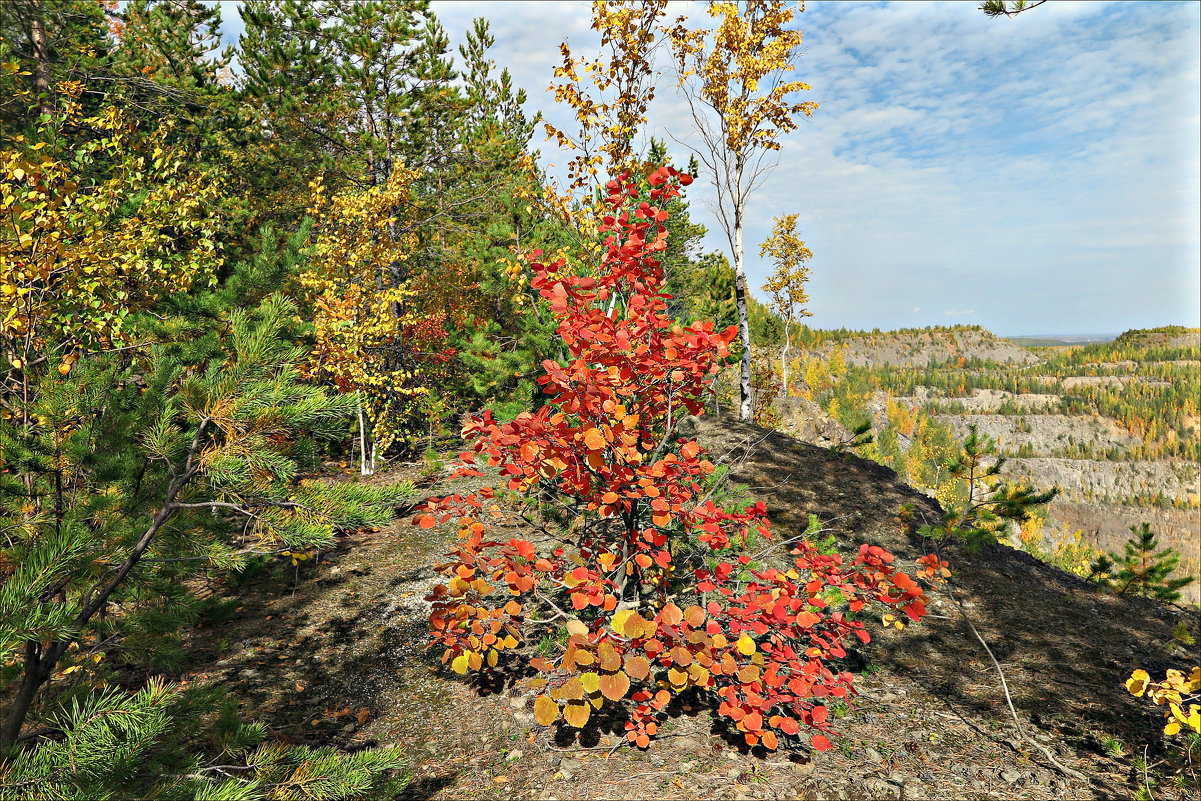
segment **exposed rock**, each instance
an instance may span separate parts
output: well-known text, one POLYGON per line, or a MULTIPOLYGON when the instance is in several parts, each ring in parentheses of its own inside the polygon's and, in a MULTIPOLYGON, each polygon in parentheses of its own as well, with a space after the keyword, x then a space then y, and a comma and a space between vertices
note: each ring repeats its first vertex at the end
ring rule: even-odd
POLYGON ((965 414, 961 415, 943 415, 938 418, 960 439, 967 438, 969 426, 975 425, 979 434, 993 440, 1001 452, 1011 452, 1027 447, 1037 456, 1053 456, 1055 449, 1073 444, 1086 444, 1095 451, 1111 448, 1129 448, 1140 441, 1112 418, 1047 414, 1031 415, 965 414))
POLYGON ((851 434, 841 423, 829 416, 819 404, 804 398, 793 396, 777 398, 773 403, 780 419, 779 430, 798 440, 822 447, 827 447, 845 442, 851 439, 851 434))
POLYGON ((1140 495, 1150 496, 1157 493, 1167 498, 1186 498, 1201 491, 1201 469, 1196 463, 1167 461, 1110 461, 1106 460, 1033 457, 1009 459, 1001 470, 1003 475, 1028 481, 1037 487, 1060 487, 1062 499, 1076 501, 1116 499, 1140 495))
MULTIPOLYGON (((981 328, 954 329, 895 332, 884 332, 845 339, 837 343, 843 350, 847 363, 857 365, 885 365, 914 367, 975 359, 1011 364, 1033 364, 1039 359, 1028 350, 1002 339, 981 328)), ((831 351, 836 345, 831 343, 822 349, 826 352, 831 351)))

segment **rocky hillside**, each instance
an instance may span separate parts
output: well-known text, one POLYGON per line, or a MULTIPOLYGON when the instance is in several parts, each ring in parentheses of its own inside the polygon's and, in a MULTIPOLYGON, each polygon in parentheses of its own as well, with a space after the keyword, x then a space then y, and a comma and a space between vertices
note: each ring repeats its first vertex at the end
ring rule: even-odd
POLYGON ((874 333, 851 337, 840 341, 847 363, 857 365, 887 365, 899 367, 923 367, 934 364, 956 363, 959 359, 970 360, 975 359, 1007 364, 1034 364, 1038 358, 1028 351, 983 329, 973 328, 956 328, 915 331, 874 333))
MULTIPOLYGON (((1131 797, 1145 779, 1130 755, 1162 758, 1160 710, 1127 694, 1121 684, 1136 666, 1158 673, 1197 658, 1172 646, 1172 630, 1181 621, 1197 633, 1197 614, 1136 598, 1105 595, 1095 586, 1003 546, 946 554, 955 572, 951 593, 934 599, 926 622, 899 632, 870 622, 873 642, 849 654, 844 667, 858 673, 861 695, 850 709, 835 705, 836 749, 823 753, 750 750, 722 725, 706 699, 689 695, 670 708, 649 751, 623 746, 621 719, 596 714, 584 730, 538 726, 533 717, 532 674, 517 667, 475 680, 454 676, 426 649, 429 603, 423 600, 440 578, 431 569, 456 537, 453 523, 422 531, 403 518, 386 530, 356 533, 293 576, 260 578, 239 588, 238 607, 221 625, 199 629, 190 640, 187 680, 214 679, 268 724, 271 737, 290 743, 339 745, 351 750, 378 745, 402 746, 412 778, 403 799, 609 798, 714 799, 1102 799, 1131 797), (959 614, 960 604, 983 635, 1005 672, 1024 731, 1076 775, 1066 775, 1014 730, 994 666, 959 614)), ((730 481, 768 504, 777 543, 785 544, 817 514, 847 550, 864 541, 885 546, 906 563, 926 550, 893 520, 901 504, 912 504, 920 515, 937 515, 937 505, 878 464, 803 443, 777 432, 722 419, 687 419, 681 434, 695 436, 731 469, 730 481)), ((461 483, 428 485, 431 495, 471 490, 461 483)), ((1161 781, 1154 797, 1170 801, 1186 797, 1161 781)), ((373 482, 415 477, 404 473, 375 476, 373 482)))
MULTIPOLYGON (((889 451, 872 455, 899 468, 913 441, 913 421, 923 415, 962 442, 971 426, 991 439, 1006 460, 1005 475, 1041 488, 1059 488, 1060 496, 1050 509, 1046 533, 1052 544, 1079 531, 1091 546, 1120 553, 1134 523, 1151 522, 1163 545, 1181 551, 1183 573, 1201 576, 1201 470, 1195 457, 1201 425, 1197 394, 1199 362, 1196 358, 1201 331, 1167 327, 1126 332, 1110 343, 1028 351, 979 329, 939 329, 842 336, 836 340, 852 368, 846 380, 864 394, 838 398, 844 422, 850 406, 861 406, 878 440, 887 438, 889 451), (897 409, 906 410, 908 425, 896 419, 897 409)), ((808 441, 829 444, 830 437, 813 436, 831 427, 809 408, 802 415, 789 408, 779 427, 808 441)), ((1184 589, 1188 602, 1201 601, 1201 581, 1184 589)))

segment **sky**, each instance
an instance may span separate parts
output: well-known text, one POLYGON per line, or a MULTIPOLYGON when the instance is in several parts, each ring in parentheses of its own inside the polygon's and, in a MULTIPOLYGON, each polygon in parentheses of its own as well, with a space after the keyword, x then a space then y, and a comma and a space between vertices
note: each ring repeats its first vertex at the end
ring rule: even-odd
MULTIPOLYGON (((1000 335, 1111 333, 1161 325, 1201 326, 1201 3, 1052 1, 1013 18, 988 19, 971 3, 864 3, 815 1, 793 20, 805 38, 795 77, 812 86, 799 99, 817 101, 821 107, 783 140, 778 165, 748 202, 746 245, 748 284, 759 298, 772 267, 759 258, 759 245, 771 231, 773 217, 796 212, 802 237, 812 251, 808 324, 820 328, 890 329, 930 325, 979 324, 1000 335)), ((570 113, 547 92, 564 38, 577 54, 594 54, 599 45, 586 2, 432 2, 431 7, 457 47, 475 16, 487 18, 496 41, 490 55, 530 95, 526 107, 570 131, 570 113)), ((641 140, 666 139, 677 164, 687 163, 693 127, 664 58, 664 73, 641 140)), ((715 194, 703 173, 688 190, 693 220, 708 227, 703 249, 729 253, 729 244, 709 206, 715 194)), ((551 175, 561 175, 567 155, 537 132, 533 141, 551 175)), ((223 34, 234 41, 242 28, 235 3, 223 3, 223 34)), ((708 23, 703 4, 671 2, 668 13, 708 23)))

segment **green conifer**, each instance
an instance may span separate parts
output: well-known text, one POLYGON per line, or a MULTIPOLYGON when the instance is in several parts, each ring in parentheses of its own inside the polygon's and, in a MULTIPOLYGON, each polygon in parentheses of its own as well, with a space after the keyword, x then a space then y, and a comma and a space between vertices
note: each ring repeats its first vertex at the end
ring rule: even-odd
POLYGON ((1179 590, 1195 581, 1195 576, 1170 577, 1180 567, 1180 554, 1173 548, 1160 549, 1157 536, 1152 532, 1148 523, 1144 522, 1130 528, 1133 536, 1124 543, 1124 553, 1122 558, 1112 554, 1103 554, 1092 564, 1090 577, 1118 594, 1130 593, 1168 602, 1178 601, 1183 596, 1179 590))

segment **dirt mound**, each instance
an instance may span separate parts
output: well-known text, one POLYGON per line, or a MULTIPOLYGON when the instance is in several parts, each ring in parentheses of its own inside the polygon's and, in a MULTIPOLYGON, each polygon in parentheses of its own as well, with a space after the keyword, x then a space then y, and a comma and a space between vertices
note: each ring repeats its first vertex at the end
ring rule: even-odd
MULTIPOLYGON (((836 708, 836 749, 825 753, 751 751, 724 727, 701 698, 681 697, 648 752, 623 745, 621 722, 598 714, 583 732, 536 725, 527 673, 517 670, 490 684, 461 679, 438 667, 437 654, 425 651, 428 607, 422 600, 438 578, 430 568, 455 538, 452 523, 423 531, 403 519, 387 530, 356 534, 297 577, 258 582, 239 588, 237 612, 220 626, 200 630, 192 640, 193 664, 185 678, 218 680, 282 741, 359 747, 390 744, 403 748, 414 776, 404 798, 807 798, 1128 798, 1140 781, 1128 759, 1105 755, 1101 737, 1117 737, 1129 747, 1159 743, 1161 724, 1154 710, 1127 695, 1121 684, 1136 665, 1157 672, 1186 660, 1162 650, 1183 609, 1105 595, 1089 584, 1005 547, 986 548, 975 554, 951 553, 956 591, 1003 665, 1027 731, 1054 751, 1060 761, 1089 776, 1087 783, 1063 777, 1037 751, 1015 737, 993 667, 947 601, 934 601, 928 621, 900 632, 873 630, 873 643, 847 658, 862 694, 852 709, 836 708)), ((890 548, 901 560, 913 560, 924 549, 892 520, 900 505, 910 502, 920 515, 937 515, 936 503, 900 482, 888 468, 724 418, 685 421, 685 428, 731 467, 732 477, 768 504, 778 543, 802 532, 812 512, 836 531, 846 548, 866 540, 890 548)), ((431 495, 471 489, 460 484, 430 486, 431 495)), ((1155 798, 1173 797, 1162 787, 1155 798)))
MULTIPOLYGON (((1126 692, 1122 684, 1136 666, 1157 672, 1186 660, 1165 650, 1175 624, 1184 620, 1195 631, 1199 622, 1196 612, 1137 598, 1104 594, 1096 585, 1041 563, 1019 550, 990 545, 973 554, 958 550, 947 555, 955 572, 954 589, 1004 668, 1018 711, 1034 733, 1055 743, 1064 758, 1095 778, 1091 791, 1101 795, 1130 793, 1117 788, 1127 780, 1097 756, 1099 736, 1111 736, 1125 743, 1160 743, 1160 721, 1126 692)), ((924 553, 924 542, 905 533, 892 519, 904 502, 932 520, 938 513, 937 503, 899 481, 893 471, 869 461, 820 449, 771 431, 733 421, 707 419, 695 423, 695 435, 711 452, 732 464, 732 480, 749 485, 753 493, 767 503, 776 534, 784 539, 803 532, 811 512, 837 530, 848 547, 864 542, 882 545, 907 562, 924 553)), ((889 697, 922 729, 946 711, 973 724, 957 744, 972 751, 968 759, 979 760, 1001 730, 1011 738, 995 673, 983 650, 956 617, 950 603, 936 604, 935 612, 945 615, 903 632, 885 633, 864 650, 864 659, 882 665, 889 697), (917 697, 932 699, 924 709, 917 697)), ((1046 767, 1037 754, 1026 753, 1027 764, 1046 767)), ((925 797, 930 790, 913 787, 906 797, 925 797)), ((900 719, 888 728, 915 726, 900 719)), ((923 742, 922 749, 933 755, 936 749, 923 742)), ((1090 792, 1079 786, 1070 792, 1090 792)))

